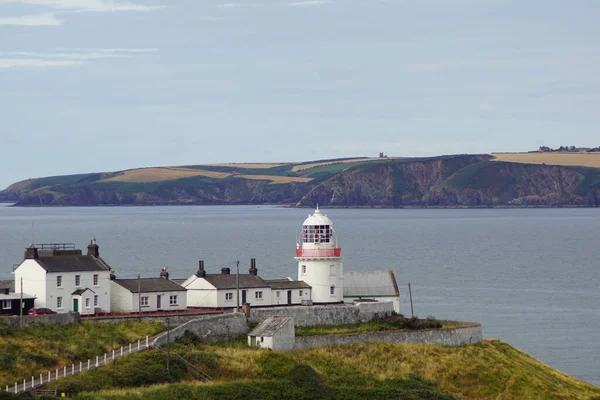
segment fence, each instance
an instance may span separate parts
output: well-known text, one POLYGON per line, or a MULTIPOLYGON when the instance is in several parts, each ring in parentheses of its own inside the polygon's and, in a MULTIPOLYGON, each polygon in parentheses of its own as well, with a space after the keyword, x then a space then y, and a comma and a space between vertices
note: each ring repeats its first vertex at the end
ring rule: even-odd
POLYGON ((118 358, 150 348, 150 339, 147 335, 145 340, 138 340, 137 343, 131 343, 127 346, 123 346, 119 349, 113 349, 111 353, 106 353, 102 356, 98 356, 94 359, 89 359, 85 362, 74 363, 70 366, 65 366, 54 371, 50 371, 46 374, 40 374, 39 378, 31 376, 31 380, 25 379, 21 382, 15 382, 14 386, 6 385, 6 391, 14 394, 21 393, 33 390, 58 379, 74 375, 97 368, 105 364, 118 358))

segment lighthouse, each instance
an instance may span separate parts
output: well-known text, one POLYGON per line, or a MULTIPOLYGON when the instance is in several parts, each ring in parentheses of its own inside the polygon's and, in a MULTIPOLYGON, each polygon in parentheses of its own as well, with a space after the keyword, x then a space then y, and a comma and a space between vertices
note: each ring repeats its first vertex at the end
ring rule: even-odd
POLYGON ((295 258, 298 262, 298 279, 312 286, 312 301, 319 304, 334 303, 342 303, 344 279, 343 270, 343 261, 341 257, 341 249, 339 245, 339 237, 333 227, 333 223, 328 216, 322 213, 318 207, 303 223, 297 242, 295 258))

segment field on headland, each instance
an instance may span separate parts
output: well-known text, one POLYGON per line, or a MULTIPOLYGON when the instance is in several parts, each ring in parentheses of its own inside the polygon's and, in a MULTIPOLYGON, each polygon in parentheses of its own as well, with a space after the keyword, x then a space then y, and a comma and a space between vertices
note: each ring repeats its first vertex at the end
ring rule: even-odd
POLYGON ((600 153, 581 153, 559 152, 542 152, 540 153, 494 153, 490 154, 494 157, 493 161, 499 161, 528 164, 543 164, 550 165, 573 166, 578 166, 600 168, 600 153))

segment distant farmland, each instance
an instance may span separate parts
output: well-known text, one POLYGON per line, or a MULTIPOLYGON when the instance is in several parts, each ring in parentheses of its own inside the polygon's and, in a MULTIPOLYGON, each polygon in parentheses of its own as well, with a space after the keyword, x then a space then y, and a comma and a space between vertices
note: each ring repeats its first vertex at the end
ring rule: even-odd
POLYGON ((492 161, 498 161, 518 163, 533 164, 560 165, 563 166, 579 166, 600 168, 600 153, 579 153, 557 152, 543 152, 541 153, 496 153, 490 154, 496 158, 492 161))
POLYGON ((232 175, 227 173, 184 168, 177 168, 160 167, 156 168, 144 168, 125 171, 117 175, 100 182, 136 182, 143 183, 165 181, 191 177, 196 176, 204 176, 212 178, 222 179, 232 175))

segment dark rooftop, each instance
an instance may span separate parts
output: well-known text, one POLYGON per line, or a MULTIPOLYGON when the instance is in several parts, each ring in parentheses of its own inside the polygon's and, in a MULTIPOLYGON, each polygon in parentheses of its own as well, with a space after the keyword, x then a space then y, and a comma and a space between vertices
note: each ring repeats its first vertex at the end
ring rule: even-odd
POLYGON ((46 257, 40 256, 38 260, 39 264, 48 272, 68 272, 91 271, 106 271, 110 270, 109 266, 100 258, 96 258, 89 255, 57 255, 46 257))
POLYGON ((288 279, 278 279, 276 280, 266 280, 265 282, 273 289, 309 289, 312 287, 303 281, 292 281, 288 279))
POLYGON ((8 292, 15 292, 15 281, 13 280, 0 280, 0 293, 5 293, 8 289, 8 292))
POLYGON ((140 279, 116 279, 112 281, 133 293, 138 293, 138 281, 140 285, 140 290, 142 293, 157 292, 187 291, 186 289, 174 282, 170 280, 162 278, 144 278, 140 279))
MULTIPOLYGON (((236 274, 206 274, 205 279, 217 289, 236 289, 236 274)), ((240 289, 247 288, 270 288, 269 284, 259 277, 254 275, 246 274, 239 274, 239 285, 240 289)))
POLYGON ((95 293, 94 291, 88 288, 84 288, 86 289, 78 289, 73 292, 72 295, 80 295, 84 293, 84 292, 89 290, 90 291, 93 293, 95 293))

